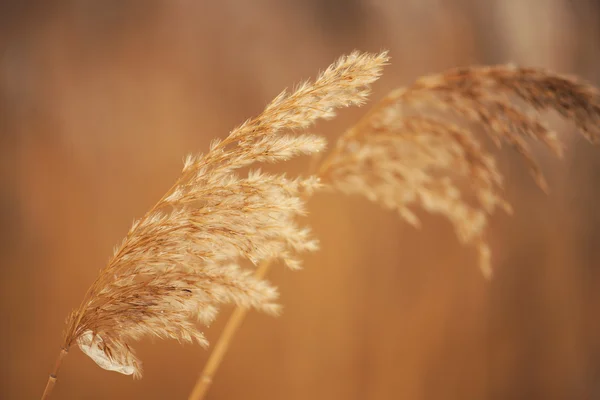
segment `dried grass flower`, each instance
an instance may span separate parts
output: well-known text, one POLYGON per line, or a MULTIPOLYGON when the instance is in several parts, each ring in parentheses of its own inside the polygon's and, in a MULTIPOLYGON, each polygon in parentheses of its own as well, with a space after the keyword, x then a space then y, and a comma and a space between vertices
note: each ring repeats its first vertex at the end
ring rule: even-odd
POLYGON ((243 177, 238 173, 240 169, 258 163, 278 162, 300 155, 317 153, 325 148, 326 140, 320 136, 293 132, 305 129, 318 120, 332 118, 338 108, 362 104, 369 92, 369 85, 378 78, 387 59, 386 53, 374 55, 355 52, 341 58, 320 74, 315 81, 302 83, 291 93, 284 91, 271 102, 259 116, 244 123, 222 140, 214 140, 207 154, 187 157, 181 175, 175 184, 149 212, 134 224, 121 244, 86 294, 82 303, 68 318, 64 344, 65 350, 75 343, 103 368, 137 376, 141 376, 141 364, 130 345, 132 341, 151 336, 207 345, 207 341, 198 328, 195 319, 206 325, 214 319, 219 305, 229 303, 244 307, 252 307, 271 313, 277 313, 277 289, 265 280, 254 278, 251 270, 243 268, 240 263, 247 260, 256 265, 265 260, 280 259, 290 268, 300 268, 299 253, 317 250, 318 244, 307 227, 298 224, 297 219, 305 214, 305 198, 322 185, 317 177, 296 178, 264 173, 256 168, 243 177))
POLYGON ((429 213, 440 214, 450 220, 460 241, 478 248, 480 266, 485 276, 491 276, 491 251, 484 236, 489 217, 498 207, 510 213, 511 209, 503 194, 503 177, 497 167, 495 156, 482 143, 473 123, 484 130, 497 146, 507 143, 522 155, 539 186, 546 191, 547 184, 527 142, 528 138, 543 142, 557 156, 562 157, 563 147, 556 134, 544 125, 540 112, 552 110, 574 123, 589 141, 596 143, 600 140, 600 96, 596 88, 579 80, 540 69, 509 66, 469 67, 418 79, 413 85, 393 91, 370 110, 362 120, 352 127, 339 139, 334 150, 321 167, 320 174, 325 181, 344 193, 357 193, 388 208, 396 210, 404 220, 419 227, 419 220, 411 208, 416 204, 429 213), (464 190, 465 182, 470 183, 470 190, 464 190), (477 198, 475 202, 469 200, 471 193, 477 198))
MULTIPOLYGON (((292 269, 301 267, 301 254, 319 249, 309 229, 297 221, 306 214, 306 201, 315 191, 327 188, 363 195, 374 202, 397 211, 404 220, 416 226, 420 223, 413 206, 449 218, 460 241, 478 248, 480 266, 485 276, 491 276, 491 252, 484 235, 489 216, 497 209, 512 210, 503 195, 504 182, 493 153, 482 143, 475 126, 482 128, 499 148, 505 142, 522 155, 540 188, 548 187, 528 145, 528 139, 541 141, 559 157, 564 149, 556 134, 543 125, 541 112, 552 110, 574 123, 589 141, 596 143, 600 140, 600 94, 588 83, 544 70, 506 66, 464 68, 418 79, 413 85, 393 91, 343 134, 315 174, 296 178, 261 172, 255 164, 284 161, 296 156, 317 154, 325 149, 326 139, 303 131, 318 120, 332 118, 338 108, 363 104, 388 59, 386 52, 371 54, 354 52, 342 57, 319 75, 314 82, 304 82, 291 92, 283 91, 258 116, 243 123, 222 140, 213 141, 207 154, 187 157, 180 177, 155 206, 133 225, 79 305, 68 317, 63 347, 43 397, 51 393, 62 358, 75 343, 102 368, 141 377, 141 363, 132 349, 132 342, 147 336, 208 344, 197 323, 210 324, 222 304, 233 304, 245 309, 252 307, 275 315, 279 311, 277 288, 242 264, 266 265, 270 260, 279 260, 292 269)), ((203 395, 218 364, 218 359, 198 382, 194 399, 203 395)), ((235 329, 231 330, 215 358, 221 358, 235 329)), ((236 313, 233 326, 237 326, 245 313, 236 313)))

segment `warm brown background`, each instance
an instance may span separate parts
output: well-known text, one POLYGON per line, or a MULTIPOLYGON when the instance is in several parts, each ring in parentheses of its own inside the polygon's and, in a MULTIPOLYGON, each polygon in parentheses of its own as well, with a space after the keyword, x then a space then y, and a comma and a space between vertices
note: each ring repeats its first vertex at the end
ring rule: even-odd
MULTIPOLYGON (((600 84, 600 10, 597 0, 390 0, 220 1, 47 1, 0 1, 0 299, 0 399, 26 399, 39 397, 60 345, 64 318, 79 301, 135 217, 141 216, 177 177, 185 153, 205 150, 211 138, 225 136, 231 128, 256 113, 282 89, 313 75, 340 55, 355 48, 372 51, 389 48, 393 61, 374 90, 374 99, 420 75, 469 64, 516 62, 579 75, 600 84)), ((254 312, 243 327, 215 380, 210 399, 600 399, 600 211, 596 205, 600 198, 600 152, 578 138, 567 124, 557 125, 570 145, 567 158, 560 163, 539 152, 553 192, 547 197, 534 187, 521 162, 509 152, 502 156, 516 215, 494 217, 491 236, 496 274, 492 283, 483 280, 471 251, 460 248, 446 220, 424 216, 425 228, 418 232, 365 200, 325 194, 312 200, 310 221, 322 243, 322 252, 306 258, 306 269, 296 273, 279 268, 270 276, 281 288, 285 314, 277 320, 254 312)), ((209 353, 196 346, 148 340, 136 346, 146 369, 142 381, 102 370, 75 348, 65 361, 54 399, 185 399, 209 353)), ((333 139, 365 110, 344 111, 339 119, 315 128, 333 139)), ((228 309, 206 333, 213 343, 229 313, 228 309)), ((296 173, 307 166, 304 160, 281 166, 296 173)))

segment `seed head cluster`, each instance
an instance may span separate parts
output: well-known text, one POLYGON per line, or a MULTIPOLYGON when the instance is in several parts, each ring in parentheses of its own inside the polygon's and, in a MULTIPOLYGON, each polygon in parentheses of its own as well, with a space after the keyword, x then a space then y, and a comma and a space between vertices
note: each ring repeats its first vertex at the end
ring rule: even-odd
POLYGON ((578 80, 539 69, 518 68, 513 66, 472 67, 421 78, 410 86, 392 91, 341 137, 314 175, 290 178, 285 175, 260 172, 256 164, 278 162, 323 151, 327 143, 324 137, 304 132, 318 120, 333 118, 338 108, 363 104, 388 59, 387 53, 371 54, 354 52, 341 58, 320 74, 314 82, 304 82, 291 92, 283 91, 257 116, 231 131, 225 139, 213 141, 207 153, 186 158, 180 177, 155 206, 134 224, 86 294, 80 306, 68 317, 64 348, 75 343, 102 368, 140 377, 142 367, 130 344, 146 335, 208 345, 197 323, 210 324, 222 304, 252 307, 275 315, 279 311, 277 289, 244 265, 278 260, 294 270, 301 267, 301 254, 319 249, 308 227, 299 224, 299 217, 306 215, 306 201, 314 192, 326 188, 363 195, 370 200, 398 212, 404 220, 416 226, 420 223, 413 207, 446 217, 453 225, 460 242, 476 247, 484 276, 491 276, 491 253, 485 234, 489 216, 497 209, 512 210, 503 195, 503 179, 493 154, 481 141, 479 131, 483 130, 499 148, 504 142, 521 154, 539 186, 548 187, 528 143, 528 138, 542 142, 555 154, 562 157, 563 147, 556 134, 543 124, 541 112, 554 111, 575 124, 588 140, 597 143, 600 138, 600 96, 595 88, 578 80))
POLYGON ((280 260, 290 268, 300 268, 300 253, 317 250, 318 244, 308 228, 299 224, 297 219, 306 213, 305 202, 309 195, 322 186, 317 176, 290 178, 283 175, 266 174, 255 168, 243 176, 239 170, 259 163, 272 163, 321 152, 327 141, 322 137, 301 132, 318 120, 332 118, 337 108, 364 104, 371 83, 377 80, 387 59, 386 53, 375 55, 354 53, 340 59, 319 75, 315 81, 302 83, 291 93, 284 91, 267 106, 262 114, 233 130, 225 139, 213 141, 207 154, 187 157, 181 175, 173 186, 146 215, 134 223, 127 235, 85 296, 83 302, 68 318, 64 347, 69 348, 74 342, 102 368, 136 376, 141 376, 141 365, 130 343, 146 336, 197 342, 206 347, 207 341, 197 326, 197 321, 207 325, 214 319, 220 304, 233 304, 277 314, 277 289, 267 281, 254 277, 251 269, 242 267, 244 260, 256 265, 267 260, 280 260))
POLYGON ((554 111, 574 123, 588 140, 596 144, 600 138, 600 96, 595 88, 576 79, 538 69, 509 66, 473 67, 448 71, 442 74, 420 78, 413 85, 393 91, 341 137, 332 153, 322 165, 320 172, 324 182, 345 193, 358 193, 388 208, 396 210, 405 221, 418 226, 419 220, 412 208, 415 204, 428 212, 442 215, 452 223, 460 242, 474 245, 478 250, 480 267, 485 276, 491 276, 491 251, 484 237, 489 215, 499 208, 509 212, 511 208, 503 196, 503 177, 498 169, 494 155, 482 143, 477 127, 485 132, 499 148, 503 142, 514 148, 526 162, 538 185, 546 191, 547 184, 528 144, 527 138, 543 142, 556 156, 562 157, 563 147, 556 134, 543 125, 541 111, 554 111))

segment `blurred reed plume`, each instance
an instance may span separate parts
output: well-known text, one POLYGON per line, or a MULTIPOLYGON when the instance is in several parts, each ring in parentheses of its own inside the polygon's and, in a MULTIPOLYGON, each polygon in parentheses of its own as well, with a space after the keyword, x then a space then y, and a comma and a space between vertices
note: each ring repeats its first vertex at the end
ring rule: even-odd
POLYGON ((294 179, 255 170, 242 177, 238 170, 258 163, 283 161, 298 155, 320 153, 326 146, 324 137, 292 132, 306 129, 319 119, 333 118, 336 108, 365 103, 370 84, 377 80, 388 59, 386 51, 378 55, 353 53, 332 64, 313 82, 302 83, 291 93, 284 91, 267 106, 262 114, 233 130, 225 139, 213 141, 208 154, 187 158, 180 178, 158 203, 135 224, 84 297, 82 304, 69 315, 62 353, 47 386, 45 397, 52 389, 60 361, 74 342, 103 368, 140 377, 142 368, 129 343, 146 335, 208 344, 192 319, 208 324, 214 319, 219 305, 231 303, 245 309, 252 307, 276 314, 277 288, 242 266, 244 259, 255 265, 279 259, 290 268, 300 268, 299 253, 318 250, 318 242, 311 237, 309 229, 298 224, 297 218, 305 214, 306 199, 316 191, 329 187, 345 193, 357 193, 400 213, 405 220, 417 226, 419 221, 409 206, 419 205, 431 213, 439 213, 451 221, 461 242, 478 247, 481 269, 487 277, 491 275, 490 252, 484 236, 487 217, 499 207, 510 212, 510 207, 502 195, 503 180, 492 154, 481 144, 470 124, 475 123, 486 131, 498 147, 504 141, 522 154, 540 187, 547 186, 526 142, 526 136, 542 141, 559 157, 563 149, 556 135, 543 125, 538 112, 552 109, 574 122, 590 141, 597 142, 600 113, 600 97, 594 88, 577 80, 545 71, 507 66, 467 68, 417 80, 412 86, 392 92, 340 138, 332 152, 323 160, 316 174, 294 179), (477 201, 470 201, 460 183, 466 178, 477 201))
POLYGON ((541 111, 553 110, 574 123, 589 141, 597 143, 599 139, 600 96, 594 87, 571 78, 539 69, 495 66, 458 69, 439 75, 420 78, 411 86, 393 91, 375 106, 367 115, 340 138, 335 148, 320 170, 323 180, 345 193, 357 193, 396 211, 410 224, 418 226, 419 220, 409 207, 417 204, 428 212, 442 215, 450 220, 460 241, 478 248, 480 266, 485 276, 491 276, 490 249, 484 237, 488 214, 492 214, 498 207, 510 213, 511 207, 502 196, 503 178, 496 165, 494 155, 481 144, 472 123, 483 129, 498 147, 505 141, 523 156, 538 185, 546 191, 547 185, 526 141, 527 137, 543 142, 558 157, 562 157, 563 147, 556 134, 542 123, 541 111), (469 201, 469 195, 461 192, 464 182, 469 182, 476 202, 469 201))

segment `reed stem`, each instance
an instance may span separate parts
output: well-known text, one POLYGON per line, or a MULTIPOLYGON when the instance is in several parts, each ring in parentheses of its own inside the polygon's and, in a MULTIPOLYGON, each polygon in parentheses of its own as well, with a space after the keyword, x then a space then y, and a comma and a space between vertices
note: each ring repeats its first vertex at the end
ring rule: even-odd
MULTIPOLYGON (((244 319, 248 311, 248 307, 243 307, 237 306, 229 318, 207 362, 188 399, 189 400, 203 400, 212 383, 213 378, 223 359, 229 347, 232 340, 244 319)), ((259 279, 263 278, 266 274, 271 264, 271 260, 261 262, 255 273, 255 277, 259 279)))
POLYGON ((57 381, 57 375, 63 359, 68 353, 68 349, 63 347, 57 357, 54 368, 53 372, 49 375, 47 383, 41 399, 45 400, 49 398, 57 381))

